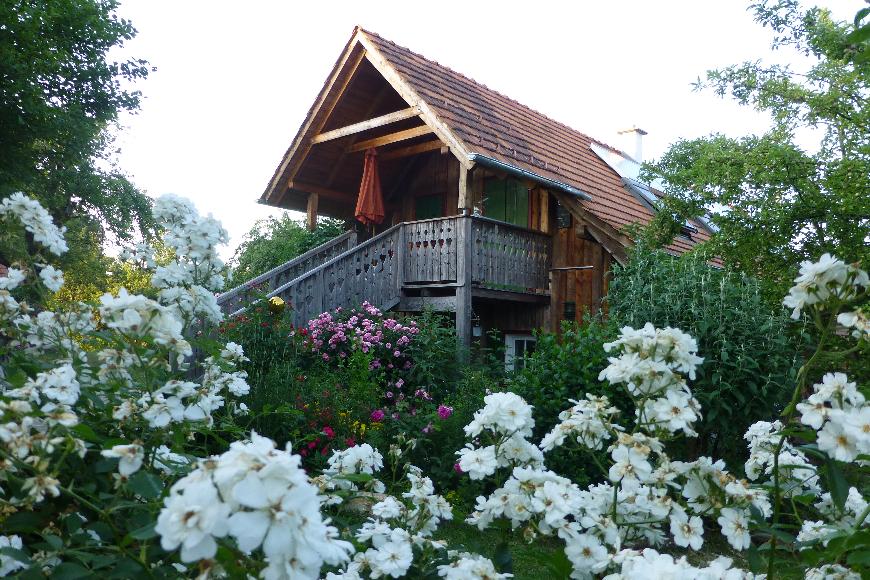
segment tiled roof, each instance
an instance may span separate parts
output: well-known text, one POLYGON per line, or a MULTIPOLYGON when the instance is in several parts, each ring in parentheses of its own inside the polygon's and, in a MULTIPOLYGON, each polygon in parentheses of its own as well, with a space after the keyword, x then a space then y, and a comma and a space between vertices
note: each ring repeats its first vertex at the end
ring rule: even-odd
MULTIPOLYGON (((363 31, 386 60, 465 146, 468 152, 486 156, 571 186, 590 195, 591 200, 581 202, 586 209, 617 230, 633 223, 648 223, 654 214, 624 187, 621 177, 594 153, 590 147, 593 142, 608 148, 613 148, 515 101, 467 77, 368 31, 363 31)), ((681 253, 695 245, 687 239, 677 238, 670 246, 671 251, 681 253)), ((707 233, 700 227, 694 239, 707 239, 707 233)))

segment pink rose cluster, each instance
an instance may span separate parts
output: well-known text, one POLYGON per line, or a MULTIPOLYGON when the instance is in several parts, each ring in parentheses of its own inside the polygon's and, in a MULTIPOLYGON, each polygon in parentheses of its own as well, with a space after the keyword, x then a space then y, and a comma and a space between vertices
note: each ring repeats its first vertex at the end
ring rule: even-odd
POLYGON ((404 351, 420 331, 415 321, 404 324, 392 318, 385 318, 381 310, 364 301, 360 309, 345 310, 340 308, 332 312, 325 312, 307 323, 307 327, 299 332, 303 339, 303 346, 319 356, 326 362, 336 358, 345 359, 355 350, 372 354, 371 370, 400 371, 411 369, 412 362, 404 351))

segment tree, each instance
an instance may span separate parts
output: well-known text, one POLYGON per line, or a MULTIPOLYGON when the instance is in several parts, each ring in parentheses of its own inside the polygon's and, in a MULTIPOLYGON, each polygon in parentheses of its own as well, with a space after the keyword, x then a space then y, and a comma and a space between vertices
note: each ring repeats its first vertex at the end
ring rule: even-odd
POLYGON ((80 262, 78 258, 90 254, 93 264, 107 235, 126 241, 153 228, 149 201, 112 162, 112 126, 122 111, 135 111, 139 106, 140 92, 130 89, 132 82, 148 77, 147 62, 132 58, 119 63, 108 60, 110 50, 120 47, 137 34, 132 24, 116 16, 117 0, 8 0, 0 4, 0 176, 0 199, 14 191, 22 191, 40 200, 55 220, 69 228, 70 262, 80 262))
POLYGON ((773 49, 791 47, 813 63, 800 72, 787 65, 751 61, 706 73, 706 80, 698 82, 696 89, 712 89, 716 94, 736 99, 739 103, 770 114, 773 123, 767 133, 733 139, 720 134, 675 143, 658 161, 644 168, 647 179, 660 179, 668 196, 648 235, 659 242, 671 238, 684 217, 707 215, 718 230, 708 245, 729 265, 749 274, 761 276, 779 297, 801 262, 829 251, 850 262, 868 258, 870 227, 870 97, 870 68, 855 61, 858 17, 854 26, 835 22, 827 10, 814 8, 802 11, 795 0, 763 1, 752 6, 756 21, 774 31, 773 49), (799 145, 809 134, 818 140, 811 151, 799 145))
POLYGON ((271 217, 257 222, 247 234, 233 256, 232 265, 233 285, 241 284, 310 250, 343 233, 345 229, 343 221, 332 219, 320 219, 314 231, 309 231, 302 222, 294 220, 285 214, 280 218, 271 217))

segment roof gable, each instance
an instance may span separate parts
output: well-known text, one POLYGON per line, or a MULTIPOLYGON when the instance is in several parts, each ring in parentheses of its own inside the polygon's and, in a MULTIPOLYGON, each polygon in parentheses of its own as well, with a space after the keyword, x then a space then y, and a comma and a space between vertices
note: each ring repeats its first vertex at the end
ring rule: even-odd
MULTIPOLYGON (((418 107, 421 119, 467 168, 472 168, 474 156, 482 156, 587 194, 590 199, 576 200, 583 214, 592 218, 613 238, 627 240, 620 232, 629 224, 650 222, 655 210, 626 188, 622 177, 593 151, 593 143, 626 157, 623 153, 517 102, 465 76, 368 31, 356 27, 353 35, 260 201, 277 204, 302 159, 313 136, 323 129, 342 87, 349 82, 360 59, 366 59, 411 107, 418 107)), ((669 249, 681 253, 695 244, 691 240, 677 238, 669 249)), ((702 231, 696 238, 705 239, 708 232, 702 231)))

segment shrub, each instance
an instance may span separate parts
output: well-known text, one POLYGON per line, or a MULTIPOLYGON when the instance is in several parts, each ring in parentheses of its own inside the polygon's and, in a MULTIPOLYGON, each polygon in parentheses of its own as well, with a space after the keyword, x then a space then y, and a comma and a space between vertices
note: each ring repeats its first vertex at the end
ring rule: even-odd
POLYGON ((733 450, 742 449, 742 435, 750 424, 769 416, 772 409, 782 409, 790 392, 799 362, 799 344, 781 307, 767 304, 755 279, 709 266, 701 254, 673 258, 663 252, 637 248, 626 265, 615 269, 607 298, 610 315, 616 325, 638 327, 650 322, 659 327, 669 326, 685 330, 696 338, 705 361, 699 368, 693 391, 706 412, 697 427, 700 435, 692 452, 725 457, 733 450))
POLYGON ((286 214, 279 218, 271 217, 264 220, 259 220, 247 234, 231 259, 233 285, 239 285, 308 251, 343 233, 345 229, 344 221, 320 218, 314 231, 309 231, 302 222, 294 220, 286 214))
POLYGON ((558 422, 558 414, 563 410, 563 401, 572 398, 580 398, 586 393, 600 394, 603 387, 597 376, 607 365, 607 355, 600 345, 614 338, 616 331, 614 324, 601 316, 586 314, 582 324, 563 322, 560 334, 540 332, 536 335, 537 342, 533 353, 525 359, 523 367, 511 379, 511 390, 519 394, 535 408, 537 419, 535 435, 539 436, 548 431, 558 422))

